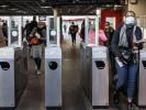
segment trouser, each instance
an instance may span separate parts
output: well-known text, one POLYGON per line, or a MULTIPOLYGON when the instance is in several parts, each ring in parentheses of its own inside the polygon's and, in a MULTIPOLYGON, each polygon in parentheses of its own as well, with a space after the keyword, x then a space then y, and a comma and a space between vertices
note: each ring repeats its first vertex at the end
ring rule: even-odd
POLYGON ((76 34, 71 34, 72 42, 72 43, 76 43, 76 34))
POLYGON ((111 67, 112 75, 113 77, 116 73, 116 71, 115 68, 116 70, 115 65, 115 58, 110 48, 109 49, 109 56, 111 67))
POLYGON ((38 70, 40 70, 41 66, 41 62, 42 54, 43 48, 42 50, 42 45, 34 45, 36 46, 32 46, 32 54, 36 65, 38 70))
POLYGON ((41 58, 34 58, 34 60, 38 70, 40 70, 41 66, 41 58))
POLYGON ((129 98, 133 98, 134 94, 135 94, 136 84, 137 77, 138 73, 138 64, 133 64, 125 65, 121 67, 116 63, 116 67, 118 76, 118 79, 116 85, 116 90, 120 90, 122 88, 126 88, 127 95, 129 98))

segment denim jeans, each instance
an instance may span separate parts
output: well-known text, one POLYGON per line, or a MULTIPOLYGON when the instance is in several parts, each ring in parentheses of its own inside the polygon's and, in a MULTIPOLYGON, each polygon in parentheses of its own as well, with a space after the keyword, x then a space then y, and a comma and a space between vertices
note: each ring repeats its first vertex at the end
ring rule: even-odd
POLYGON ((118 90, 122 88, 122 87, 126 88, 127 94, 127 95, 129 98, 133 98, 134 94, 135 94, 136 84, 137 77, 138 71, 138 64, 133 64, 125 65, 122 67, 120 67, 116 62, 116 68, 118 76, 118 79, 116 85, 116 90, 118 90))

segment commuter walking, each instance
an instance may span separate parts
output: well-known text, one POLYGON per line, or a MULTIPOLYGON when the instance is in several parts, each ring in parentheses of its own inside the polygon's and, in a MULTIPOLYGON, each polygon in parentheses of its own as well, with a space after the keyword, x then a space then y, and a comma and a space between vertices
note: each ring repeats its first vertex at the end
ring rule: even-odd
POLYGON ((108 40, 107 41, 107 45, 110 49, 111 46, 111 43, 114 32, 114 30, 112 26, 111 28, 110 22, 106 22, 105 24, 105 28, 104 31, 106 36, 108 40))
POLYGON ((124 22, 115 32, 112 40, 111 49, 114 54, 115 60, 116 69, 118 77, 116 84, 116 87, 114 93, 114 101, 117 105, 119 102, 119 91, 120 93, 122 89, 126 90, 127 101, 128 105, 127 106, 127 110, 133 110, 133 100, 135 92, 136 86, 136 82, 138 73, 139 55, 139 50, 143 48, 142 39, 142 34, 141 30, 136 24, 136 16, 134 12, 133 11, 129 11, 125 14, 125 18, 124 22))
POLYGON ((0 20, 0 48, 3 47, 7 46, 6 45, 6 37, 4 37, 3 32, 3 28, 2 30, 3 26, 2 28, 3 23, 1 19, 0 20))
POLYGON ((80 37, 82 40, 82 42, 85 42, 85 21, 83 21, 81 25, 80 36, 80 37))
POLYGON ((67 31, 67 27, 66 24, 64 24, 63 29, 64 29, 64 33, 68 32, 67 31))
MULTIPOLYGON (((104 31, 107 38, 106 46, 108 47, 109 53, 109 57, 110 61, 111 69, 110 69, 112 74, 111 75, 113 78, 114 79, 115 74, 116 74, 115 68, 115 64, 114 60, 115 62, 114 57, 111 50, 111 44, 114 32, 114 30, 110 23, 111 22, 106 22, 105 25, 105 27, 104 31)), ((114 84, 115 86, 115 81, 113 80, 113 86, 114 84)))
POLYGON ((3 36, 4 36, 6 41, 6 45, 8 45, 8 30, 7 21, 4 21, 2 27, 3 36))
POLYGON ((71 35, 72 41, 72 45, 75 45, 76 43, 76 32, 77 34, 76 26, 73 21, 71 25, 69 28, 69 32, 71 35))
POLYGON ((32 47, 32 56, 35 62, 35 69, 38 75, 41 74, 40 69, 41 69, 41 65, 42 53, 43 53, 42 50, 43 52, 42 48, 42 44, 41 35, 37 32, 37 28, 34 28, 32 31, 31 35, 30 33, 30 39, 29 40, 30 44, 32 47))
POLYGON ((34 28, 37 28, 37 24, 36 17, 33 17, 33 20, 29 23, 28 19, 26 22, 26 24, 24 28, 23 33, 25 33, 26 39, 28 40, 30 36, 30 35, 34 28))

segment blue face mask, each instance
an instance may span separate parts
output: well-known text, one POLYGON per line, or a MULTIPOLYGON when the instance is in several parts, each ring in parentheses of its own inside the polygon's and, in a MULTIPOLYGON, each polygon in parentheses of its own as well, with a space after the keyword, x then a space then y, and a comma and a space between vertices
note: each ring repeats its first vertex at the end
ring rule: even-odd
POLYGON ((125 20, 125 24, 127 25, 134 26, 136 23, 136 21, 134 17, 130 16, 128 17, 126 17, 125 20))

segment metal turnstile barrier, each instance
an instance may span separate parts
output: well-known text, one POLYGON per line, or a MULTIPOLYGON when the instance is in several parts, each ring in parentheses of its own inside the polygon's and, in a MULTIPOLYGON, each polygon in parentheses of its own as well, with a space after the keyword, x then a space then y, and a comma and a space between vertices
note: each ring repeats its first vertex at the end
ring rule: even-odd
POLYGON ((45 107, 48 108, 60 108, 62 105, 62 57, 61 48, 59 47, 48 47, 46 48, 45 49, 45 107))
POLYGON ((4 48, 0 48, 0 81, 0 108, 15 108, 17 105, 24 90, 27 83, 27 79, 26 68, 24 64, 24 59, 23 50, 19 48, 16 48, 6 47, 4 48))
POLYGON ((96 47, 91 47, 87 46, 86 49, 85 65, 86 69, 83 77, 83 81, 84 79, 85 81, 83 86, 86 94, 89 98, 92 103, 92 106, 93 108, 98 107, 105 107, 109 106, 109 68, 107 52, 107 48, 102 46, 100 47, 94 46, 96 47))
POLYGON ((96 48, 92 48, 92 106, 109 106, 109 68, 107 52, 107 48, 105 47, 94 47, 96 48))
POLYGON ((145 84, 146 78, 146 51, 142 50, 140 53, 140 61, 139 72, 139 76, 138 91, 138 105, 141 106, 146 106, 146 88, 145 84))

